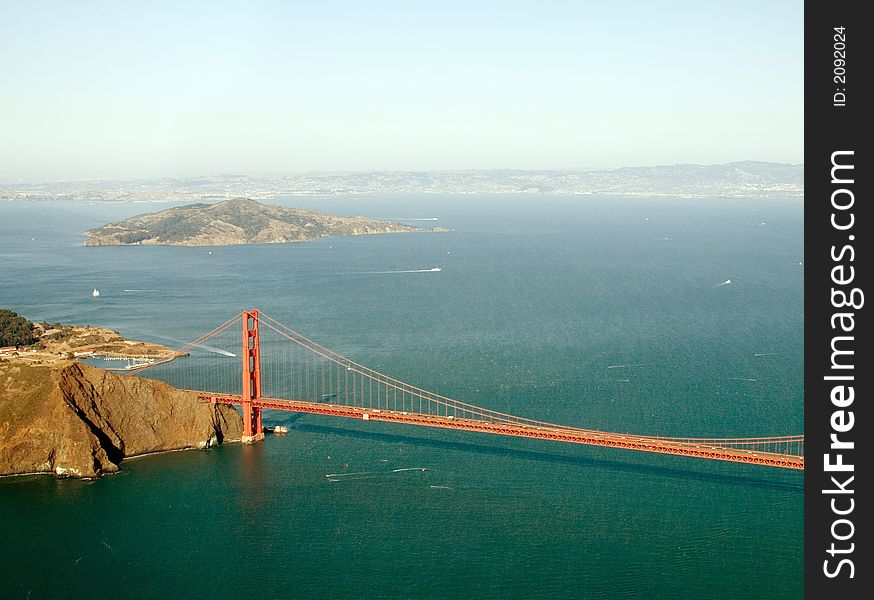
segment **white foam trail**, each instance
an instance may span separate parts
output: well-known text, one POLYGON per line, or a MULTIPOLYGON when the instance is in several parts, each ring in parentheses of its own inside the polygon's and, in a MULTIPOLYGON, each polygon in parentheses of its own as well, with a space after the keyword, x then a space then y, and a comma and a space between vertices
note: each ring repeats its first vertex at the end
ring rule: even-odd
POLYGON ((192 347, 197 347, 205 350, 225 356, 230 357, 236 357, 237 355, 231 352, 210 346, 203 344, 196 344, 192 347))
POLYGON ((756 382, 757 380, 752 378, 734 377, 730 377, 726 379, 733 380, 743 381, 752 382, 756 382))
MULTIPOLYGON (((210 352, 216 353, 225 356, 232 357, 236 357, 237 355, 231 352, 204 344, 194 344, 192 347, 200 348, 210 352)), ((154 335, 152 336, 162 339, 174 342, 183 345, 187 345, 187 342, 170 337, 158 335, 154 335)))
POLYGON ((359 275, 382 274, 393 274, 416 273, 429 273, 442 271, 442 268, 438 267, 434 267, 429 269, 405 270, 395 270, 377 271, 361 272, 339 273, 337 275, 359 275))
POLYGON ((763 353, 754 353, 754 356, 758 357, 762 356, 766 356, 775 355, 781 354, 781 352, 765 352, 763 353))
POLYGON ((608 369, 621 368, 635 367, 648 366, 652 366, 657 363, 639 363, 637 364, 629 364, 611 365, 607 367, 608 369))
POLYGON ((337 482, 345 480, 351 480, 378 477, 379 476, 386 476, 392 473, 397 473, 407 471, 419 471, 423 472, 427 469, 423 467, 413 467, 409 468, 402 468, 394 469, 389 472, 361 472, 339 473, 332 473, 324 475, 329 482, 337 482))
POLYGON ((153 291, 155 290, 135 289, 124 289, 123 291, 127 293, 139 293, 153 291))

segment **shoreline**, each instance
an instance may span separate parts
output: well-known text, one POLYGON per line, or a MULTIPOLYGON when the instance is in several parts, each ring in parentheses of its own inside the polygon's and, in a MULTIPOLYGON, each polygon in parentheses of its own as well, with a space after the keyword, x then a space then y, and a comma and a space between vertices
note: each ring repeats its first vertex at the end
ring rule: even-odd
MULTIPOLYGON (((104 360, 150 360, 149 365, 166 362, 187 354, 158 343, 127 339, 116 331, 107 328, 88 325, 71 325, 36 323, 33 328, 37 332, 36 342, 29 346, 22 346, 0 354, 0 363, 34 366, 53 366, 74 362, 88 365, 85 359, 92 358, 104 360)), ((135 369, 106 369, 114 371, 135 372, 135 369)))
POLYGON ((435 233, 446 233, 452 230, 442 227, 404 231, 373 232, 352 234, 342 234, 314 237, 309 239, 277 241, 241 242, 217 243, 211 244, 150 242, 152 241, 128 243, 88 243, 97 238, 82 234, 86 239, 80 246, 91 248, 114 247, 164 247, 187 248, 218 248, 240 246, 271 246, 291 244, 299 244, 346 237, 359 237, 375 235, 381 235, 435 233))
POLYGON ((222 446, 226 444, 235 444, 241 442, 241 438, 233 438, 229 439, 225 439, 220 443, 203 447, 199 447, 193 446, 148 452, 136 454, 124 457, 119 463, 119 470, 112 472, 103 473, 96 477, 78 477, 74 475, 59 474, 53 471, 38 471, 0 475, 0 480, 17 477, 38 476, 51 476, 59 480, 94 481, 106 477, 121 474, 123 471, 121 467, 127 461, 164 454, 192 451, 207 451, 218 446, 222 446))

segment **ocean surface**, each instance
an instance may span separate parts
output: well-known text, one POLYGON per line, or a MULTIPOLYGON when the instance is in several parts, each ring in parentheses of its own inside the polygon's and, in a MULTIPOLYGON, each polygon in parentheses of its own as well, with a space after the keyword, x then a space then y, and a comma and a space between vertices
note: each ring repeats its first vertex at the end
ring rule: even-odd
MULTIPOLYGON (((569 196, 373 195, 358 197, 293 197, 278 203, 336 213, 395 219, 448 228, 446 232, 334 238, 299 244, 202 248, 81 246, 83 229, 168 205, 53 202, 0 204, 0 305, 36 320, 112 327, 128 337, 180 345, 253 306, 343 355, 416 385, 477 405, 568 425, 655 435, 760 436, 803 432, 802 199, 750 199, 569 196)), ((802 597, 803 485, 800 472, 539 441, 284 413, 267 413, 265 422, 287 424, 292 431, 259 444, 163 454, 124 461, 122 473, 94 481, 58 480, 46 475, 0 479, 0 598, 569 598, 781 599, 802 597)))

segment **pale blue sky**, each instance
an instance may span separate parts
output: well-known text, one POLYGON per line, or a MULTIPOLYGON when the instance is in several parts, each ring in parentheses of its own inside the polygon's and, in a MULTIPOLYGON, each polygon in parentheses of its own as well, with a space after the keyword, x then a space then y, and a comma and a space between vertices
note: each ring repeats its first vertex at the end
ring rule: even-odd
POLYGON ((649 1, 548 2, 402 1, 224 2, 0 1, 0 180, 217 174, 228 172, 502 168, 567 169, 742 160, 802 162, 803 54, 802 1, 657 2, 649 1))

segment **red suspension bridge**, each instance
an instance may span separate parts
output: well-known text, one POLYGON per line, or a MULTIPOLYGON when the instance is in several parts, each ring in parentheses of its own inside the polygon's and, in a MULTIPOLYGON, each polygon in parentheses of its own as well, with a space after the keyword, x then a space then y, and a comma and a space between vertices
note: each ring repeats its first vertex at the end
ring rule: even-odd
POLYGON ((381 421, 572 443, 793 469, 804 469, 803 435, 739 438, 667 437, 625 434, 561 425, 517 416, 469 404, 420 388, 374 370, 336 353, 287 327, 258 310, 245 311, 181 348, 176 357, 197 350, 201 356, 201 361, 171 359, 134 368, 130 371, 138 374, 150 369, 149 375, 194 392, 201 401, 241 406, 244 424, 243 442, 253 442, 263 438, 262 409, 268 409, 335 416, 370 421, 381 421), (227 359, 242 356, 242 372, 237 362, 227 359), (262 362, 262 352, 270 356, 262 362))

